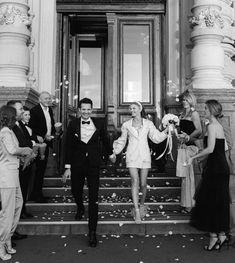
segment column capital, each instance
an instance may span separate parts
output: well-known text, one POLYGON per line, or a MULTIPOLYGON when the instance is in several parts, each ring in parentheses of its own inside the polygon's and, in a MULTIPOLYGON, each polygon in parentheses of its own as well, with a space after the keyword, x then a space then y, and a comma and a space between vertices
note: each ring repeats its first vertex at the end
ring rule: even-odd
POLYGON ((209 28, 218 28, 222 29, 224 26, 224 21, 220 14, 220 12, 216 9, 212 7, 208 7, 201 9, 200 12, 189 18, 189 23, 190 23, 192 27, 209 28))
POLYGON ((27 4, 25 2, 24 6, 22 2, 18 3, 18 1, 12 2, 9 5, 9 2, 0 1, 0 25, 24 25, 27 27, 29 27, 31 25, 33 17, 33 15, 28 13, 29 8, 27 4))
POLYGON ((107 21, 108 24, 114 24, 116 20, 116 13, 106 13, 107 21))

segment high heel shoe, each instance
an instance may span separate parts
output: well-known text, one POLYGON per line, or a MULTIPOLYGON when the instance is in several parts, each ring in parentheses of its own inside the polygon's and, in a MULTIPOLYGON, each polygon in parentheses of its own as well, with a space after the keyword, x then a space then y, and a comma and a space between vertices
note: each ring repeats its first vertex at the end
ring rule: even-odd
POLYGON ((228 236, 226 235, 219 235, 218 242, 218 248, 216 248, 220 251, 223 246, 227 246, 227 249, 229 249, 229 241, 230 241, 228 236))
POLYGON ((4 261, 9 260, 10 260, 12 256, 11 255, 6 253, 5 246, 6 245, 1 242, 0 245, 0 259, 4 261))
POLYGON ((148 212, 148 208, 149 210, 148 206, 147 206, 143 204, 144 205, 140 205, 139 211, 140 209, 140 216, 142 220, 146 215, 148 212))
POLYGON ((15 254, 16 253, 16 249, 12 248, 12 244, 10 240, 8 241, 6 241, 5 246, 6 252, 11 255, 15 254))
POLYGON ((139 209, 135 209, 134 212, 134 219, 136 223, 136 224, 140 224, 141 223, 140 210, 139 209))
POLYGON ((204 246, 204 250, 209 251, 217 250, 219 249, 218 247, 219 243, 218 245, 219 239, 217 236, 213 236, 209 238, 211 239, 210 240, 209 245, 204 246), (214 241, 212 246, 210 246, 212 242, 213 239, 214 241))

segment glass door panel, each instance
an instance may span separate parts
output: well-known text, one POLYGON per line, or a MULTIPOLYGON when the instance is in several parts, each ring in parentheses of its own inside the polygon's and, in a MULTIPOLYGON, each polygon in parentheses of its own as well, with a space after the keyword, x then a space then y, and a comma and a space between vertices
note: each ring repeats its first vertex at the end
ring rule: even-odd
POLYGON ((102 107, 102 52, 101 47, 80 47, 80 54, 79 73, 80 79, 79 77, 79 82, 80 98, 87 97, 93 100, 93 107, 96 109, 101 109, 102 107))
POLYGON ((123 24, 122 31, 122 44, 123 42, 121 58, 122 56, 122 79, 123 93, 122 102, 126 103, 135 101, 139 101, 143 102, 150 103, 150 25, 131 25, 123 24))

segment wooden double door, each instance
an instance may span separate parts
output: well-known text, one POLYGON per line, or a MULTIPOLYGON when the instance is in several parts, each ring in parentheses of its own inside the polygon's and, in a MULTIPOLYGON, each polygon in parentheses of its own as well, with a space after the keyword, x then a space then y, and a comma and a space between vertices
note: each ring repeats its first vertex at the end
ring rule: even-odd
POLYGON ((58 49, 57 68, 60 104, 58 114, 66 127, 68 120, 76 115, 78 102, 82 97, 88 97, 92 99, 94 104, 94 108, 93 113, 95 117, 107 118, 107 128, 111 134, 119 129, 122 123, 130 117, 129 112, 129 105, 134 101, 138 101, 142 102, 147 113, 152 117, 154 122, 156 123, 161 114, 163 104, 164 94, 163 84, 164 80, 164 60, 162 14, 157 12, 154 14, 150 13, 144 14, 112 12, 105 11, 105 12, 58 13, 58 49))

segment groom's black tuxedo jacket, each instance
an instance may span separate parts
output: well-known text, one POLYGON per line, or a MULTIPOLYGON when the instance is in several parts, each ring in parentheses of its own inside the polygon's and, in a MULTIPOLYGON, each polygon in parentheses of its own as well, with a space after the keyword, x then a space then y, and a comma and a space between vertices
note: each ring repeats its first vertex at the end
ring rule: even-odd
POLYGON ((90 139, 87 144, 81 141, 81 118, 76 118, 70 122, 67 129, 66 136, 65 164, 69 164, 75 167, 83 166, 88 158, 89 164, 93 167, 99 167, 102 158, 101 143, 102 142, 108 155, 112 155, 112 149, 106 129, 104 124, 104 120, 93 118, 91 118, 96 128, 96 130, 90 139))

